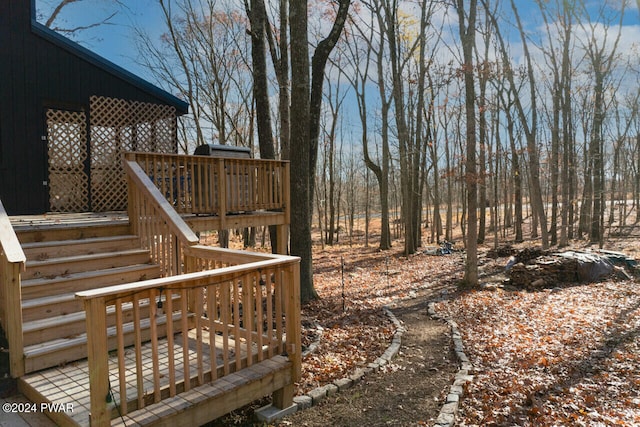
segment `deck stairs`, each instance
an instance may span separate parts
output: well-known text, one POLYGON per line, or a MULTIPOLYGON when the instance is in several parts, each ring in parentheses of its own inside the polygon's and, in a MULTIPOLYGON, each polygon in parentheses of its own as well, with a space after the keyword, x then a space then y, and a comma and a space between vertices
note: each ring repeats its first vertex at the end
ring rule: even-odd
POLYGON ((73 405, 72 411, 46 411, 55 424, 66 426, 159 425, 201 425, 261 397, 271 394, 274 408, 283 412, 293 408, 294 383, 300 378, 301 362, 299 287, 299 258, 201 246, 195 231, 274 225, 277 229, 279 253, 284 254, 290 214, 289 165, 284 162, 127 152, 122 164, 127 180, 128 212, 95 212, 9 217, 0 200, 0 322, 8 343, 9 371, 19 390, 30 402, 48 405, 73 405), (252 197, 233 197, 245 193, 252 197))
MULTIPOLYGON (((160 268, 152 262, 149 251, 141 248, 138 236, 132 235, 128 221, 104 221, 71 228, 63 224, 34 227, 17 225, 15 230, 27 258, 26 270, 22 275, 22 308, 25 369, 27 373, 65 364, 86 357, 86 327, 84 306, 75 297, 75 292, 160 277, 160 268)), ((114 325, 115 317, 111 315, 109 326, 114 325)))

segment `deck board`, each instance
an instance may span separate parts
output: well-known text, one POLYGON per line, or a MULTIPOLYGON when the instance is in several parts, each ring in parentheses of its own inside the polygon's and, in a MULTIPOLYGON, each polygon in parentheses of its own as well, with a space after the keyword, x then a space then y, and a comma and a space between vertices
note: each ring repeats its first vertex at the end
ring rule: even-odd
POLYGON ((48 213, 37 215, 17 215, 9 217, 11 222, 15 229, 19 230, 23 228, 62 226, 77 227, 85 225, 115 223, 128 222, 127 212, 121 211, 98 213, 93 212, 75 213, 48 213))
MULTIPOLYGON (((89 426, 90 401, 88 365, 86 360, 76 362, 27 375, 20 380, 23 392, 30 397, 32 401, 47 402, 58 404, 73 404, 73 412, 65 414, 53 414, 59 417, 58 422, 66 415, 76 426, 89 426), (40 398, 34 400, 35 395, 40 398)), ((125 351, 126 378, 128 407, 130 412, 136 408, 138 395, 136 374, 134 369, 136 364, 134 347, 127 347, 125 351)), ((142 348, 143 360, 149 360, 144 365, 142 393, 149 402, 153 397, 154 386, 153 379, 153 370, 151 362, 152 346, 148 341, 142 348)), ((119 379, 117 369, 118 357, 115 351, 110 353, 109 361, 110 371, 110 383, 112 388, 113 400, 110 406, 113 417, 118 417, 118 410, 115 403, 120 403, 119 379)), ((168 346, 166 338, 158 342, 158 348, 160 372, 160 387, 164 390, 168 390, 169 381, 168 346)), ((192 379, 197 377, 198 362, 193 339, 190 339, 188 352, 190 375, 192 379)), ((174 341, 174 354, 177 364, 182 362, 183 353, 182 338, 180 334, 176 334, 174 341)), ((222 368, 222 337, 216 335, 216 366, 219 372, 222 368)), ((205 367, 210 365, 210 356, 207 343, 203 352, 203 363, 205 367)), ((243 364, 246 364, 246 347, 243 342, 242 346, 243 364)), ((183 369, 176 369, 176 378, 183 378, 183 369)), ((255 346, 252 352, 254 357, 258 354, 255 346)), ((232 360, 236 355, 230 355, 228 359, 232 360)), ((192 329, 189 335, 196 334, 192 329)))
MULTIPOLYGON (((100 213, 89 212, 81 213, 49 213, 37 215, 19 215, 9 217, 11 223, 16 231, 52 228, 71 228, 87 226, 128 224, 128 213, 123 211, 100 213)), ((262 210, 229 214, 222 220, 219 215, 189 214, 181 214, 182 219, 195 231, 201 232, 221 229, 223 221, 226 228, 239 228, 255 226, 282 225, 288 223, 284 212, 262 210)))

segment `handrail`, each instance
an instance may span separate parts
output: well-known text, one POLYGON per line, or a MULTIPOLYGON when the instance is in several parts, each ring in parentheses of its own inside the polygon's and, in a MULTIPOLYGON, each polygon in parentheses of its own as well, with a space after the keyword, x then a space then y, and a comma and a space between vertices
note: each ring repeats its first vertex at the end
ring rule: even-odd
MULTIPOLYGON (((269 255, 268 259, 212 270, 195 272, 75 293, 76 297, 84 301, 87 325, 88 351, 91 398, 91 426, 106 426, 110 424, 111 413, 103 396, 113 387, 120 413, 125 415, 129 412, 177 395, 193 387, 200 386, 269 358, 285 353, 291 362, 290 378, 294 382, 299 380, 301 367, 301 347, 299 289, 299 257, 269 255), (116 323, 117 361, 109 361, 109 340, 106 327, 108 307, 115 306, 116 323), (124 306, 133 311, 134 342, 125 345, 124 306), (140 327, 144 310, 148 310, 149 336, 143 339, 140 327), (118 378, 117 383, 109 382, 110 375, 118 378), (126 345, 132 345, 133 351, 125 351, 126 345), (110 373, 110 365, 118 371, 110 373), (166 344, 159 339, 166 335, 166 344)), ((293 390, 292 382, 286 389, 293 390)))
POLYGON ((276 255, 268 253, 254 252, 225 248, 220 248, 202 245, 194 245, 185 249, 185 254, 203 259, 215 259, 230 265, 241 264, 248 262, 276 259, 282 259, 280 255, 276 255))
POLYGON ((26 263, 26 257, 19 241, 11 224, 8 216, 1 200, 0 201, 0 248, 5 255, 9 263, 26 263))
POLYGON ((24 375, 23 344, 21 286, 21 272, 25 269, 26 257, 3 205, 0 199, 0 322, 4 329, 9 346, 10 372, 13 377, 18 377, 24 375))
MULTIPOLYGON (((181 275, 145 280, 145 281, 116 285, 84 291, 76 292, 76 297, 84 300, 89 299, 104 298, 107 303, 117 298, 130 296, 134 293, 151 289, 174 288, 189 289, 202 286, 212 279, 225 280, 229 277, 235 277, 244 273, 257 270, 264 269, 275 266, 299 262, 299 257, 280 255, 276 255, 271 259, 265 260, 226 267, 218 269, 181 274, 181 275), (189 282, 189 285, 183 287, 184 282, 189 282)), ((217 248, 207 248, 213 251, 217 248)))
POLYGON ((123 163, 124 172, 128 174, 129 178, 136 184, 136 188, 147 196, 166 222, 169 227, 184 244, 191 245, 198 243, 199 239, 193 231, 175 211, 171 205, 155 186, 154 184, 141 167, 134 161, 125 160, 123 163))
POLYGON ((224 158, 159 153, 137 152, 128 152, 124 154, 126 160, 137 162, 177 212, 181 214, 195 214, 218 215, 223 223, 227 213, 267 210, 284 212, 288 219, 290 207, 289 196, 289 161, 260 159, 224 158))
POLYGON ((135 161, 123 159, 123 168, 128 180, 128 214, 133 233, 139 237, 142 247, 149 250, 153 261, 159 265, 162 276, 170 276, 184 272, 182 255, 185 249, 198 243, 199 239, 157 188, 141 167, 135 161))

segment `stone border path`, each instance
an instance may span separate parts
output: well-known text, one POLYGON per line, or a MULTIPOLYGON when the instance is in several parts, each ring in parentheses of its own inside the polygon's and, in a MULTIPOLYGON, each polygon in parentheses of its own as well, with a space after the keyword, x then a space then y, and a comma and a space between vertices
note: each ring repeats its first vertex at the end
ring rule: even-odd
POLYGON ((434 319, 444 321, 451 327, 454 349, 461 366, 456 375, 454 382, 451 386, 445 402, 435 422, 435 427, 451 427, 454 425, 456 416, 459 408, 459 402, 464 393, 464 385, 473 380, 473 376, 469 373, 473 371, 473 367, 464 351, 464 347, 459 329, 457 323, 437 314, 435 308, 435 303, 431 301, 428 305, 428 314, 434 319))
MULTIPOLYGON (((407 331, 388 307, 384 305, 383 310, 393 323, 396 329, 393 336, 391 344, 381 356, 365 368, 359 368, 350 376, 336 380, 329 384, 314 389, 303 395, 294 397, 295 410, 290 413, 309 408, 316 405, 328 397, 351 387, 366 375, 379 370, 383 366, 389 363, 399 352, 401 345, 402 335, 407 331)), ((456 374, 454 382, 451 386, 445 402, 435 422, 434 427, 452 427, 455 422, 460 400, 464 393, 464 385, 473 380, 473 376, 469 373, 473 371, 473 367, 465 353, 461 335, 456 323, 437 314, 435 310, 435 303, 431 301, 428 305, 428 313, 433 319, 446 322, 451 328, 454 348, 461 367, 456 374)))
POLYGON ((332 383, 316 388, 303 395, 294 397, 294 402, 297 406, 298 410, 303 410, 316 405, 327 397, 349 388, 359 381, 366 375, 379 370, 382 366, 386 365, 396 356, 400 349, 402 336, 406 330, 388 307, 384 306, 383 309, 386 315, 390 318, 396 329, 393 336, 391 344, 383 354, 377 359, 364 368, 359 368, 350 376, 336 380, 332 383))

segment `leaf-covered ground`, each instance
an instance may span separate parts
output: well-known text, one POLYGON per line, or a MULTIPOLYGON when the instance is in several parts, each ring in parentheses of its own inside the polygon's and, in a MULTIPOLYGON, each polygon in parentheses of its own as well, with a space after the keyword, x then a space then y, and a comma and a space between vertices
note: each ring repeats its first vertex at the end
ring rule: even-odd
POLYGON ((625 281, 581 285, 534 292, 514 291, 473 291, 438 304, 437 309, 458 323, 463 333, 467 353, 476 369, 475 380, 468 387, 462 404, 458 425, 491 425, 550 426, 554 425, 625 426, 640 425, 640 349, 638 338, 640 323, 640 290, 635 282, 625 281))
MULTIPOLYGON (((303 312, 324 325, 323 343, 314 356, 304 361, 304 379, 299 391, 347 375, 357 366, 376 358, 384 348, 391 329, 381 314, 380 307, 424 288, 439 288, 443 300, 437 304, 437 310, 458 323, 463 334, 467 353, 476 369, 474 381, 467 386, 456 425, 551 426, 555 425, 626 426, 640 425, 640 285, 633 281, 611 281, 588 284, 564 285, 535 292, 501 290, 482 290, 457 293, 451 285, 462 276, 463 262, 459 254, 448 256, 433 256, 421 254, 407 258, 401 257, 397 251, 387 254, 364 248, 332 248, 318 253, 316 264, 316 288, 321 296, 320 300, 304 308, 303 312), (342 313, 342 287, 340 261, 343 255, 345 260, 344 287, 346 313, 342 313)), ((485 265, 487 270, 500 269, 506 260, 502 259, 494 265, 485 265)), ((415 377, 415 381, 429 381, 424 375, 415 377)))
MULTIPOLYGON (((321 336, 318 347, 303 360, 303 377, 297 388, 298 395, 348 375, 377 358, 388 346, 393 329, 381 308, 407 298, 424 296, 440 299, 437 305, 438 312, 457 322, 463 335, 465 351, 474 365, 474 381, 467 385, 456 424, 462 426, 627 426, 640 425, 640 285, 633 280, 559 286, 534 292, 499 289, 458 292, 455 283, 463 276, 464 262, 461 252, 445 256, 434 256, 423 253, 402 258, 400 247, 382 253, 371 247, 340 245, 323 249, 314 247, 314 281, 320 299, 302 307, 306 346, 321 336)), ((398 393, 396 372, 390 371, 377 376, 375 386, 365 381, 367 399, 351 396, 336 399, 348 400, 348 411, 363 414, 370 412, 372 400, 383 407, 391 405, 391 396, 386 403, 384 394, 398 393), (376 386, 383 392, 374 396, 376 386)), ((326 425, 327 411, 347 413, 347 409, 337 409, 337 402, 332 409, 325 406, 294 420, 293 425, 326 425)), ((406 388, 433 380, 443 372, 425 369, 401 380, 406 388)), ((495 261, 480 260, 482 280, 505 267, 506 257, 495 261)), ((433 416, 417 412, 412 422, 409 418, 388 425, 424 425, 424 420, 434 420, 433 416)), ((624 252, 636 257, 640 253, 632 248, 624 252)))
POLYGON ((382 307, 411 295, 421 289, 431 287, 440 288, 445 283, 449 283, 457 270, 461 260, 460 256, 438 257, 421 254, 409 257, 402 257, 399 248, 384 252, 358 245, 330 247, 316 251, 314 258, 314 283, 320 299, 302 306, 303 323, 308 334, 314 337, 321 335, 318 347, 304 359, 302 369, 303 377, 298 387, 299 395, 311 389, 351 375, 356 368, 366 366, 380 356, 387 348, 394 331, 392 324, 383 312, 382 307), (315 331, 320 326, 320 334, 315 331))

